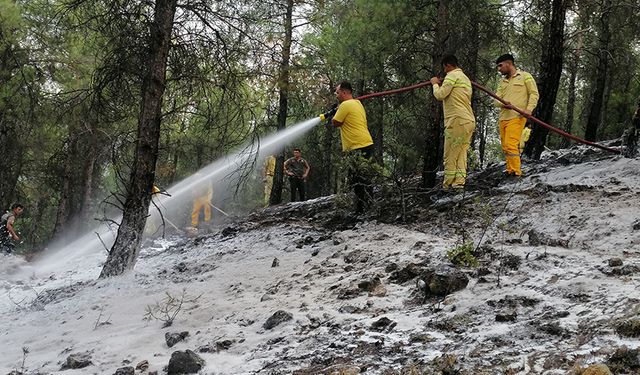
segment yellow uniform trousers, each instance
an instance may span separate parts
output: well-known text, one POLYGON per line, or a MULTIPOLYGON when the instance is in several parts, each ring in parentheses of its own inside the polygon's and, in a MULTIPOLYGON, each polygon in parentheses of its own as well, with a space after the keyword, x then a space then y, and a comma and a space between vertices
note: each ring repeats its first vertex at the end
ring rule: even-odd
POLYGON ((444 144, 444 173, 443 188, 460 188, 464 186, 467 173, 467 153, 475 126, 475 122, 457 117, 445 119, 445 128, 444 133, 445 137, 444 144))
POLYGON ((204 221, 207 222, 211 220, 211 204, 210 206, 211 196, 205 196, 194 198, 193 203, 193 207, 191 215, 191 223, 194 228, 198 225, 199 219, 200 211, 204 209, 204 221))
POLYGON ((265 206, 269 205, 270 196, 273 185, 273 181, 274 177, 273 175, 267 175, 265 179, 264 194, 264 202, 265 206))
POLYGON ((522 175, 521 167, 520 152, 519 148, 521 136, 527 120, 525 117, 499 121, 500 138, 502 147, 506 161, 506 172, 510 174, 514 174, 518 176, 522 175))

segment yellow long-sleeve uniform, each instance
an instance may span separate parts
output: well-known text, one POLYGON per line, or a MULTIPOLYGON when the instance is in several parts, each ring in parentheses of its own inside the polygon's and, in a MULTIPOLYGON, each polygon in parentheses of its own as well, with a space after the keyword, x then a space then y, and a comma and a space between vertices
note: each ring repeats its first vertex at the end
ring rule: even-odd
POLYGON ((456 188, 462 188, 465 183, 467 172, 467 153, 475 126, 475 118, 471 106, 472 87, 469 78, 458 68, 447 73, 441 85, 433 84, 433 93, 435 98, 443 102, 443 106, 445 122, 444 163, 444 174, 443 187, 446 189, 451 187, 456 188))
MULTIPOLYGON (((503 151, 505 155, 506 163, 506 172, 510 174, 514 174, 518 176, 522 175, 521 166, 519 145, 523 130, 527 119, 514 110, 504 108, 502 103, 496 100, 495 105, 501 108, 499 118, 500 137, 503 151)), ((531 74, 518 69, 513 77, 501 79, 496 95, 508 102, 515 107, 524 110, 533 111, 537 105, 539 94, 536 83, 531 74)))
POLYGON ((191 213, 191 223, 193 227, 197 227, 199 220, 200 211, 203 210, 204 212, 204 222, 207 222, 211 220, 211 202, 213 194, 213 188, 211 184, 209 184, 204 188, 199 188, 194 192, 192 212, 191 213))
POLYGON ((268 206, 271 192, 273 185, 274 174, 275 172, 276 160, 275 156, 271 155, 266 158, 264 166, 264 177, 265 181, 264 192, 264 202, 265 206, 268 206))

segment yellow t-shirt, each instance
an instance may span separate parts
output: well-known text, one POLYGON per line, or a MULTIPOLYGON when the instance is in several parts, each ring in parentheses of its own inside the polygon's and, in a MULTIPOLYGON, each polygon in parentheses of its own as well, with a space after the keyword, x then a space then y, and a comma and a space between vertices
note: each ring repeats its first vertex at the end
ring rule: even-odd
MULTIPOLYGON (((496 95, 509 102, 514 106, 522 110, 526 110, 533 111, 537 105, 539 94, 535 80, 530 73, 519 70, 517 70, 515 75, 510 78, 505 78, 501 80, 496 95)), ((509 109, 503 108, 503 104, 495 99, 494 104, 501 108, 499 119, 501 121, 523 117, 518 112, 509 109)))
POLYGON ((443 101, 444 119, 455 118, 475 122, 475 118, 471 107, 472 87, 470 80, 461 69, 457 68, 446 74, 441 86, 437 84, 433 85, 433 93, 436 100, 443 101))
POLYGON ((351 99, 341 102, 333 119, 343 124, 340 128, 341 132, 342 150, 348 151, 365 147, 373 144, 372 138, 368 130, 365 109, 359 100, 351 99))

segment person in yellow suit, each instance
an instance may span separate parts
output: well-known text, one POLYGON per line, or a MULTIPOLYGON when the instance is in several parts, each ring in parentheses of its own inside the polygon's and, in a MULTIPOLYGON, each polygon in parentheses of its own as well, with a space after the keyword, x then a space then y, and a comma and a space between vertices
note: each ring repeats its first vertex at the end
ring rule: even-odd
MULTIPOLYGON (((346 154, 351 154, 368 162, 372 159, 374 152, 374 144, 368 129, 366 114, 364 107, 359 100, 353 98, 353 87, 348 81, 343 81, 337 86, 335 91, 336 97, 340 104, 335 114, 332 119, 332 126, 340 129, 342 149, 346 154)), ((373 187, 371 179, 361 165, 351 165, 349 168, 349 175, 350 185, 352 185, 356 196, 356 214, 362 214, 371 204, 373 196, 373 187)))
POLYGON ((471 106, 472 87, 469 79, 459 67, 457 58, 453 55, 445 55, 442 60, 442 65, 446 75, 442 83, 438 77, 431 78, 434 98, 443 102, 445 124, 444 135, 444 170, 443 189, 463 190, 467 173, 467 153, 475 126, 475 118, 471 106))
POLYGON ((536 83, 531 74, 516 68, 512 54, 503 54, 496 60, 497 70, 504 76, 499 85, 496 95, 506 101, 506 105, 496 100, 495 105, 501 108, 499 118, 500 138, 506 161, 506 176, 522 176, 519 145, 527 119, 512 109, 517 107, 530 115, 537 105, 539 95, 536 83))
POLYGON ((204 222, 209 222, 212 216, 211 211, 212 209, 211 202, 213 194, 213 188, 211 182, 201 182, 193 191, 193 206, 191 214, 191 226, 196 229, 199 223, 200 212, 204 210, 204 222))
POLYGON ((264 188, 264 202, 265 206, 269 205, 271 191, 273 187, 273 181, 275 170, 276 163, 276 159, 274 155, 269 155, 265 160, 263 167, 263 181, 265 185, 264 188))

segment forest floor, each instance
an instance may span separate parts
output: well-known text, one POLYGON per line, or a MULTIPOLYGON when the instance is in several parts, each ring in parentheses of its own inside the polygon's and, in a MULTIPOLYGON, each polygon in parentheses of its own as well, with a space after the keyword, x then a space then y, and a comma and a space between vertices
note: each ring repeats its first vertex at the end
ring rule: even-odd
POLYGON ((122 277, 96 281, 104 257, 83 257, 56 272, 42 272, 15 256, 0 257, 0 339, 3 344, 0 373, 49 374, 75 373, 126 374, 176 373, 171 357, 190 349, 200 374, 580 374, 591 364, 606 364, 613 374, 640 374, 640 159, 627 159, 580 147, 545 155, 542 161, 525 165, 527 177, 517 181, 504 181, 499 165, 470 176, 467 193, 434 201, 411 185, 379 190, 377 204, 364 219, 349 216, 349 197, 335 196, 267 208, 191 238, 173 235, 145 243, 134 271, 122 277))

